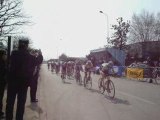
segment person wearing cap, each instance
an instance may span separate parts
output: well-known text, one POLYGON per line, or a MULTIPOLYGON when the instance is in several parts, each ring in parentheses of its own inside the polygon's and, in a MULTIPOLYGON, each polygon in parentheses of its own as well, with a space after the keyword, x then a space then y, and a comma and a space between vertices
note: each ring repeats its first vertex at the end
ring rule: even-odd
POLYGON ((43 62, 43 58, 42 54, 40 50, 35 50, 34 53, 35 51, 34 55, 36 58, 35 66, 34 69, 33 76, 30 83, 30 94, 31 102, 38 102, 38 99, 36 97, 37 88, 39 75, 40 67, 41 63, 43 62))
POLYGON ((3 107, 3 99, 6 83, 6 79, 5 79, 7 71, 6 64, 6 51, 4 50, 0 50, 0 118, 3 118, 4 117, 4 113, 2 109, 3 107))
POLYGON ((147 59, 146 63, 149 67, 148 77, 150 78, 149 81, 149 83, 152 83, 154 81, 152 79, 153 75, 152 77, 153 67, 154 65, 152 60, 151 57, 147 57, 147 59))
POLYGON ((13 113, 14 105, 16 97, 17 97, 17 105, 16 116, 16 120, 23 120, 23 116, 25 108, 26 99, 27 95, 27 91, 30 81, 30 80, 32 77, 33 72, 30 68, 33 66, 34 62, 32 55, 29 53, 28 48, 29 40, 21 39, 20 38, 19 43, 18 50, 16 50, 12 51, 10 59, 10 66, 8 83, 7 94, 6 114, 6 120, 12 120, 13 118, 13 113))
POLYGON ((93 67, 93 65, 91 61, 92 60, 88 60, 85 65, 84 68, 84 74, 85 72, 84 78, 88 78, 89 77, 90 79, 91 75, 91 71, 93 67))

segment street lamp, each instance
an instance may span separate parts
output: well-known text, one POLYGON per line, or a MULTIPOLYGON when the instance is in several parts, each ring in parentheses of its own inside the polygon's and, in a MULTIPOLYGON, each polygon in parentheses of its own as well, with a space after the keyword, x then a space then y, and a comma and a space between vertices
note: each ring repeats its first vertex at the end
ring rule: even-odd
POLYGON ((101 13, 105 15, 107 19, 107 42, 109 39, 109 23, 108 14, 103 12, 104 11, 98 11, 101 13))

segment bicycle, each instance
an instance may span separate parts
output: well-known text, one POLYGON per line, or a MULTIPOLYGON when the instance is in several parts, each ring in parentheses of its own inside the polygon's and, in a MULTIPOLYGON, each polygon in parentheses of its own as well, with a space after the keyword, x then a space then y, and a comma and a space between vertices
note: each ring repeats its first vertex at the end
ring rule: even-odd
POLYGON ((81 71, 75 73, 75 75, 76 83, 80 85, 82 84, 82 78, 80 72, 81 71))
POLYGON ((57 65, 55 70, 57 75, 58 75, 60 70, 58 69, 60 69, 57 65))
POLYGON ((67 77, 68 79, 72 79, 73 77, 73 72, 71 70, 67 70, 67 77))
POLYGON ((89 77, 85 76, 84 79, 83 83, 84 81, 84 87, 88 88, 89 89, 93 88, 92 87, 92 80, 91 76, 87 76, 89 77))
POLYGON ((104 94, 105 91, 107 91, 108 96, 113 99, 115 96, 115 87, 113 82, 111 81, 113 80, 109 80, 105 81, 106 77, 104 79, 100 78, 98 81, 98 86, 100 93, 104 94), (108 84, 108 82, 109 82, 109 83, 108 84))
POLYGON ((63 73, 61 75, 62 82, 65 83, 66 75, 67 74, 63 73))

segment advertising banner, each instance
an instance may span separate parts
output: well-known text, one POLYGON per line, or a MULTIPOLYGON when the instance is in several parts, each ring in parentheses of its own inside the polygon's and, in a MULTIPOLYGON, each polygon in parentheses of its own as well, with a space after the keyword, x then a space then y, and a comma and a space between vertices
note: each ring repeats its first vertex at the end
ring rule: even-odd
POLYGON ((144 73, 143 69, 133 68, 127 68, 127 77, 130 78, 135 78, 140 79, 138 78, 143 78, 143 71, 144 73))

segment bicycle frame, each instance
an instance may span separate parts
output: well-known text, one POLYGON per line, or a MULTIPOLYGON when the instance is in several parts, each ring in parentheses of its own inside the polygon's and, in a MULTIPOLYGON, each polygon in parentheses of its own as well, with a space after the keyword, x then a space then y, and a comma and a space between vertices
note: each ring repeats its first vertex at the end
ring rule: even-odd
POLYGON ((100 91, 102 94, 106 91, 107 91, 107 93, 110 97, 111 98, 113 99, 115 95, 115 88, 114 83, 110 80, 112 79, 107 79, 107 77, 101 77, 98 82, 98 86, 100 91))

